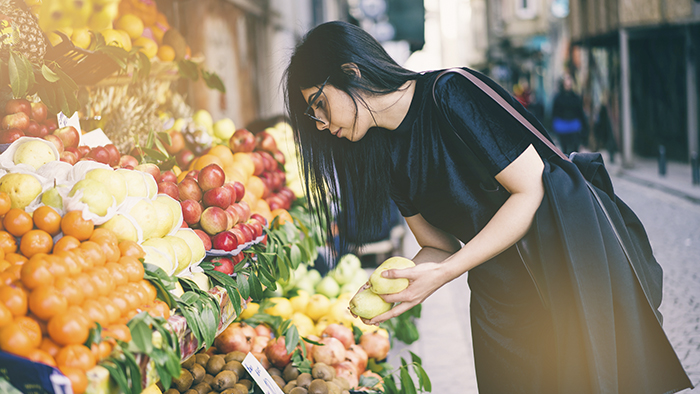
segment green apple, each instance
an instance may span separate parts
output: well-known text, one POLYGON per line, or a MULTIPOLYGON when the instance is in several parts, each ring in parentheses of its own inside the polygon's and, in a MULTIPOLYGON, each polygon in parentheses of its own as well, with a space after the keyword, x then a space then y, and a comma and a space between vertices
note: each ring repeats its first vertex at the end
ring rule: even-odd
POLYGON ((38 179, 32 175, 20 173, 8 173, 0 178, 0 192, 5 192, 10 197, 11 203, 11 208, 25 209, 42 191, 42 186, 38 179))
POLYGON ((116 172, 122 174, 126 182, 127 186, 127 195, 131 197, 149 197, 149 188, 146 182, 146 178, 144 173, 139 171, 134 170, 122 169, 117 169, 116 172))
POLYGON ((322 278, 320 272, 314 269, 309 269, 306 274, 305 279, 307 280, 314 286, 320 282, 322 278))
POLYGON ((365 289, 358 293, 350 300, 349 305, 350 311, 357 316, 367 319, 371 319, 379 315, 388 311, 392 308, 392 304, 386 302, 378 295, 373 292, 369 289, 365 289))
POLYGON ((206 256, 206 251, 203 243, 201 238, 191 229, 187 228, 184 228, 177 231, 174 236, 181 238, 186 241, 189 246, 192 253, 192 264, 197 264, 206 256))
POLYGON ((170 276, 174 270, 175 266, 172 260, 169 259, 167 255, 155 247, 146 245, 142 245, 142 249, 144 250, 145 254, 145 263, 152 264, 157 266, 164 270, 170 276))
POLYGON ((229 118, 225 118, 220 120, 213 124, 213 132, 214 136, 228 142, 228 141, 235 132, 235 125, 233 121, 229 118))
POLYGON ((152 238, 145 240, 142 244, 142 246, 151 246, 157 249, 161 252, 165 254, 173 263, 173 271, 177 266, 177 257, 171 243, 166 240, 162 238, 152 238))
POLYGON ((165 236, 169 233, 173 226, 174 217, 171 208, 165 203, 160 200, 155 199, 151 202, 157 214, 156 229, 152 232, 152 237, 157 238, 161 238, 165 236))
POLYGON ((203 109, 198 109, 193 115, 192 119, 194 123, 205 128, 210 135, 212 134, 213 124, 213 120, 211 115, 208 111, 203 109))
POLYGON ((162 238, 169 242, 173 248, 177 259, 177 266, 175 270, 175 274, 182 272, 185 269, 192 263, 192 252, 189 246, 185 240, 179 237, 171 236, 166 236, 162 238))
POLYGON ((138 235, 138 231, 136 227, 132 221, 122 214, 116 214, 110 219, 98 227, 108 229, 115 233, 119 242, 126 240, 130 240, 135 242, 139 241, 138 235))
POLYGON ((142 198, 130 209, 128 213, 137 223, 141 227, 143 235, 143 239, 146 240, 152 237, 157 228, 158 213, 150 200, 146 198, 142 198))
POLYGON ((14 164, 25 164, 37 169, 47 163, 58 160, 54 151, 50 145, 51 142, 40 139, 32 139, 23 143, 16 148, 13 157, 14 164))
POLYGON ((331 298, 337 297, 340 291, 340 287, 336 281, 330 276, 325 276, 315 287, 316 293, 319 293, 331 298))
POLYGON ((393 294, 402 291, 408 287, 409 283, 408 279, 403 278, 395 279, 382 278, 381 273, 387 270, 394 269, 402 269, 414 267, 415 263, 409 259, 397 256, 395 256, 386 260, 371 274, 369 279, 370 285, 370 289, 377 294, 393 294))
POLYGON ((98 181, 105 185, 109 191, 114 197, 116 201, 116 205, 118 206, 123 202, 127 195, 127 185, 126 180, 121 172, 116 171, 112 169, 101 168, 97 168, 87 172, 84 179, 90 179, 98 181))
POLYGON ((84 179, 77 182, 73 187, 69 193, 69 197, 74 197, 79 191, 81 194, 79 200, 87 205, 91 212, 99 216, 104 216, 107 214, 108 208, 112 206, 114 198, 107 188, 103 183, 90 179, 84 179))

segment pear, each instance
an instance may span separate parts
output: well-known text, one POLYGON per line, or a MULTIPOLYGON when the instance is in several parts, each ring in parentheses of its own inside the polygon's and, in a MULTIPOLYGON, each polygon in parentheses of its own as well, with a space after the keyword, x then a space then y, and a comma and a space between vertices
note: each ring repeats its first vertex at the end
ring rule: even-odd
POLYGON ((47 163, 58 159, 53 150, 47 141, 39 139, 34 139, 23 143, 17 147, 14 153, 13 160, 15 164, 26 164, 36 169, 47 163))
POLYGON ((169 233, 173 226, 174 217, 173 216, 173 212, 168 205, 161 200, 156 199, 152 201, 152 205, 155 209, 157 214, 156 228, 152 234, 152 237, 157 238, 161 238, 165 236, 169 233))
POLYGON ((167 257, 165 253, 161 252, 155 247, 146 245, 142 245, 142 249, 144 250, 145 254, 145 263, 152 264, 159 267, 164 270, 166 274, 171 275, 175 268, 174 262, 167 257))
POLYGON ((98 227, 103 228, 110 230, 115 233, 119 242, 126 240, 130 240, 135 242, 139 242, 138 235, 138 231, 134 224, 128 218, 121 214, 117 214, 103 224, 98 227))
POLYGON ((350 311, 357 316, 367 319, 371 319, 379 315, 388 311, 392 308, 392 304, 386 302, 378 295, 373 292, 369 289, 364 289, 358 293, 350 300, 349 305, 350 311))
MULTIPOLYGON (((155 248, 167 256, 168 259, 172 262, 173 266, 173 272, 177 267, 177 257, 175 251, 170 242, 162 238, 151 238, 142 242, 142 246, 150 246, 155 248)), ((169 274, 173 273, 171 271, 169 274)))
POLYGON ((145 198, 140 200, 130 209, 129 214, 138 224, 141 228, 143 233, 143 239, 146 240, 152 237, 157 228, 158 213, 157 212, 150 200, 145 198))
POLYGON ((20 173, 8 173, 0 178, 0 192, 3 192, 9 195, 11 202, 11 208, 16 208, 23 209, 31 203, 42 191, 42 186, 38 179, 32 175, 20 173))
POLYGON ((179 237, 171 236, 166 236, 162 238, 169 242, 173 248, 174 251, 177 258, 177 266, 175 270, 175 275, 181 272, 189 266, 192 262, 192 252, 189 246, 185 240, 179 237))
POLYGON ((193 272, 192 275, 191 279, 199 286, 199 288, 207 292, 210 288, 209 278, 205 273, 201 272, 193 272))
POLYGON ((104 216, 107 214, 108 208, 112 206, 114 198, 105 185, 100 182, 90 179, 84 179, 77 182, 73 187, 69 193, 69 196, 72 197, 80 191, 82 194, 80 201, 86 204, 91 212, 99 216, 104 216))
POLYGON ((84 179, 91 179, 100 182, 106 186, 108 190, 114 197, 118 206, 122 203, 127 195, 127 183, 122 173, 111 169, 101 168, 97 168, 87 172, 84 179))
POLYGON ((174 236, 185 240, 190 248, 192 255, 192 264, 198 263, 206 256, 206 251, 202 239, 191 229, 188 228, 184 229, 177 230, 174 236))
POLYGON ((59 192, 58 187, 53 187, 42 194, 41 201, 43 204, 51 207, 59 211, 63 209, 63 198, 59 192))
POLYGON ((397 256, 394 256, 384 261, 371 275, 369 279, 371 291, 377 294, 392 294, 400 292, 407 288, 409 283, 408 279, 403 278, 397 279, 389 279, 381 276, 382 272, 392 269, 402 269, 414 267, 415 263, 409 259, 397 256))
POLYGON ((122 169, 117 169, 116 172, 121 173, 125 179, 127 184, 127 195, 133 197, 149 197, 149 187, 146 182, 145 173, 138 171, 134 170, 122 169))

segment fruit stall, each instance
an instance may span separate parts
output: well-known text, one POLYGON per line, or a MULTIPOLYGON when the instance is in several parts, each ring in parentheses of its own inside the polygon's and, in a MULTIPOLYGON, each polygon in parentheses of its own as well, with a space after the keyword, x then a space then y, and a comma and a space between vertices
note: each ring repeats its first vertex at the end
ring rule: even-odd
POLYGON ((388 365, 387 356, 396 340, 409 344, 419 338, 415 323, 420 316, 419 307, 377 327, 364 324, 360 317, 370 318, 392 308, 377 295, 399 291, 407 285, 378 277, 381 270, 413 263, 398 257, 390 258, 372 273, 352 254, 341 255, 330 271, 317 264, 328 250, 324 232, 305 202, 290 126, 282 118, 253 132, 235 125, 235 120, 189 105, 181 81, 198 81, 214 91, 225 92, 227 87, 218 75, 210 71, 154 1, 139 0, 66 2, 54 0, 0 0, 0 255, 0 389, 4 392, 63 393, 281 393, 430 392, 430 380, 413 352, 397 366, 388 365))

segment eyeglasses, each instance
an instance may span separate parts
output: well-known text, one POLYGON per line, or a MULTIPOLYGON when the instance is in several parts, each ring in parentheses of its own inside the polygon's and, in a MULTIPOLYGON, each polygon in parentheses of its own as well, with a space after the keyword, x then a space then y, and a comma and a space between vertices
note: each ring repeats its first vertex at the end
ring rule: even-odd
POLYGON ((319 89, 310 99, 306 110, 305 110, 304 114, 311 119, 316 122, 325 123, 324 121, 314 115, 312 106, 321 95, 325 86, 329 80, 330 76, 328 76, 319 89))

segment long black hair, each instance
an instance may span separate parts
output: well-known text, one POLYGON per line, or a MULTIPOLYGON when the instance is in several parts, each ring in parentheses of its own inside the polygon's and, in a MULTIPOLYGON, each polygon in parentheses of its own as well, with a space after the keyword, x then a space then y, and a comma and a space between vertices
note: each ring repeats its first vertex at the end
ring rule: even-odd
POLYGON ((389 210, 390 160, 386 130, 372 127, 358 143, 332 136, 327 130, 319 132, 314 121, 303 115, 308 105, 300 90, 320 85, 328 78, 328 84, 352 97, 357 115, 358 102, 367 107, 360 93, 366 96, 386 94, 399 90, 407 81, 417 78, 418 74, 399 66, 372 36, 358 27, 345 22, 335 21, 319 25, 308 33, 296 47, 286 71, 285 93, 287 110, 294 133, 298 156, 306 187, 305 192, 310 206, 320 223, 326 223, 328 240, 332 239, 331 222, 335 216, 340 240, 339 250, 344 250, 348 243, 347 235, 353 233, 352 244, 359 246, 374 239, 387 221, 389 210), (359 71, 359 76, 343 65, 353 64, 359 71), (334 215, 334 204, 337 204, 337 215, 334 215))

